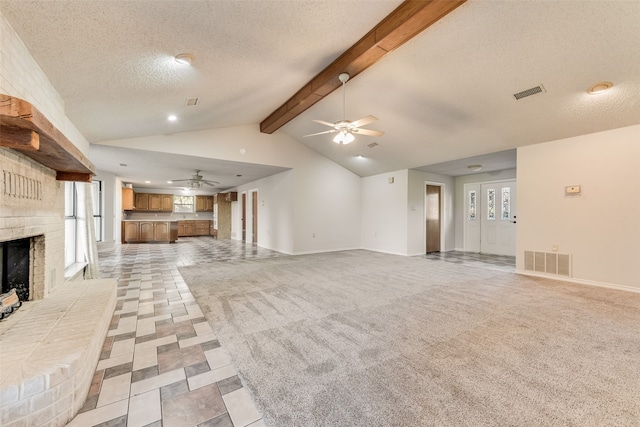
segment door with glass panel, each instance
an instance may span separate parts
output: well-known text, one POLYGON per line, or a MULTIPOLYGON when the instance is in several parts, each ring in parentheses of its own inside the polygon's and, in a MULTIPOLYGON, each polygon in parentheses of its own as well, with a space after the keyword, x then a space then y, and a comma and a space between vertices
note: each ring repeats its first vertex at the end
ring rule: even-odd
POLYGON ((480 224, 480 253, 515 256, 516 222, 516 181, 506 181, 502 182, 484 183, 480 185, 480 205, 476 207, 476 216, 479 216, 480 224))

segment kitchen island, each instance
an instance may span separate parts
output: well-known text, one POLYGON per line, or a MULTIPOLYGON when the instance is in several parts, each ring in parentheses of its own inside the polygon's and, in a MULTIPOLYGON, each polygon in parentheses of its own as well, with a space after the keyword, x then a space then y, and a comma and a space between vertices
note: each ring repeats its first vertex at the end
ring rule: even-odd
POLYGON ((122 220, 122 226, 121 239, 122 243, 172 243, 176 241, 178 237, 178 221, 130 220, 122 220))

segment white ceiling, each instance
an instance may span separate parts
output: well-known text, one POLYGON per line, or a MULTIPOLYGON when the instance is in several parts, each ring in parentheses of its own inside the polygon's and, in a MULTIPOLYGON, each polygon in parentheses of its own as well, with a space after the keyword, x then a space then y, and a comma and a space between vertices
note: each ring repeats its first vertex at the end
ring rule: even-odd
MULTIPOLYGON (((277 131, 285 133, 361 176, 408 168, 416 168, 552 140, 640 123, 640 1, 527 1, 471 0, 346 84, 347 118, 355 119, 371 114, 381 120, 365 127, 387 132, 380 138, 358 136, 351 145, 339 146, 331 142, 331 135, 302 138, 307 134, 327 130, 311 119, 334 121, 342 118, 342 94, 338 90, 277 131), (599 95, 586 95, 588 86, 603 80, 613 81, 614 89, 599 95), (547 93, 517 101, 511 95, 542 83, 547 93), (356 165, 348 159, 360 153, 366 158, 356 165), (380 145, 370 149, 365 146, 374 141, 380 145)), ((49 1, 0 0, 0 8, 64 99, 68 116, 92 144, 107 140, 259 123, 393 10, 401 1, 342 0, 324 1, 49 1), (172 56, 185 51, 196 55, 193 67, 178 65, 172 56), (199 106, 184 107, 188 97, 200 97, 199 106), (179 115, 178 123, 168 123, 165 119, 170 112, 179 115)), ((118 165, 106 165, 90 154, 97 167, 114 173, 118 165)), ((152 170, 152 163, 141 167, 152 170)))

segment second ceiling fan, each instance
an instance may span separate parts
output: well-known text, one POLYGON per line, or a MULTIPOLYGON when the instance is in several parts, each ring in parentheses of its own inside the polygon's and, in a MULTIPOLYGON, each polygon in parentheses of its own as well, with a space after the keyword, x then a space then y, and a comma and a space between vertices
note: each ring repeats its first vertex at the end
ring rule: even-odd
POLYGON ((342 82, 343 94, 343 119, 334 123, 321 120, 313 120, 314 122, 334 128, 331 130, 305 135, 304 137, 333 133, 337 133, 333 140, 335 142, 339 144, 348 144, 354 140, 354 134, 358 134, 370 136, 380 136, 384 135, 384 132, 375 130, 365 129, 361 129, 360 127, 379 120, 374 116, 370 115, 354 121, 346 120, 346 106, 345 85, 350 76, 346 73, 341 73, 338 78, 342 82))

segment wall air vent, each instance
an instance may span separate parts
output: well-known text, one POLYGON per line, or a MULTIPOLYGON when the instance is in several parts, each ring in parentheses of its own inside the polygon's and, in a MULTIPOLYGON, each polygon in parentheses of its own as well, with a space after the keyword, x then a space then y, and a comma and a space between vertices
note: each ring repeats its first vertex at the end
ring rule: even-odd
POLYGON ((187 98, 185 102, 185 106, 195 106, 198 104, 199 100, 198 96, 193 98, 187 98))
POLYGON ((545 93, 546 91, 543 85, 539 85, 539 86, 534 87, 517 93, 513 95, 516 100, 519 100, 523 98, 532 96, 538 94, 545 93))
POLYGON ((524 270, 533 271, 555 275, 569 277, 571 277, 571 254, 564 254, 530 251, 524 251, 524 270))
POLYGON ((368 149, 369 148, 373 148, 379 145, 377 142, 373 142, 369 144, 367 144, 368 149))

